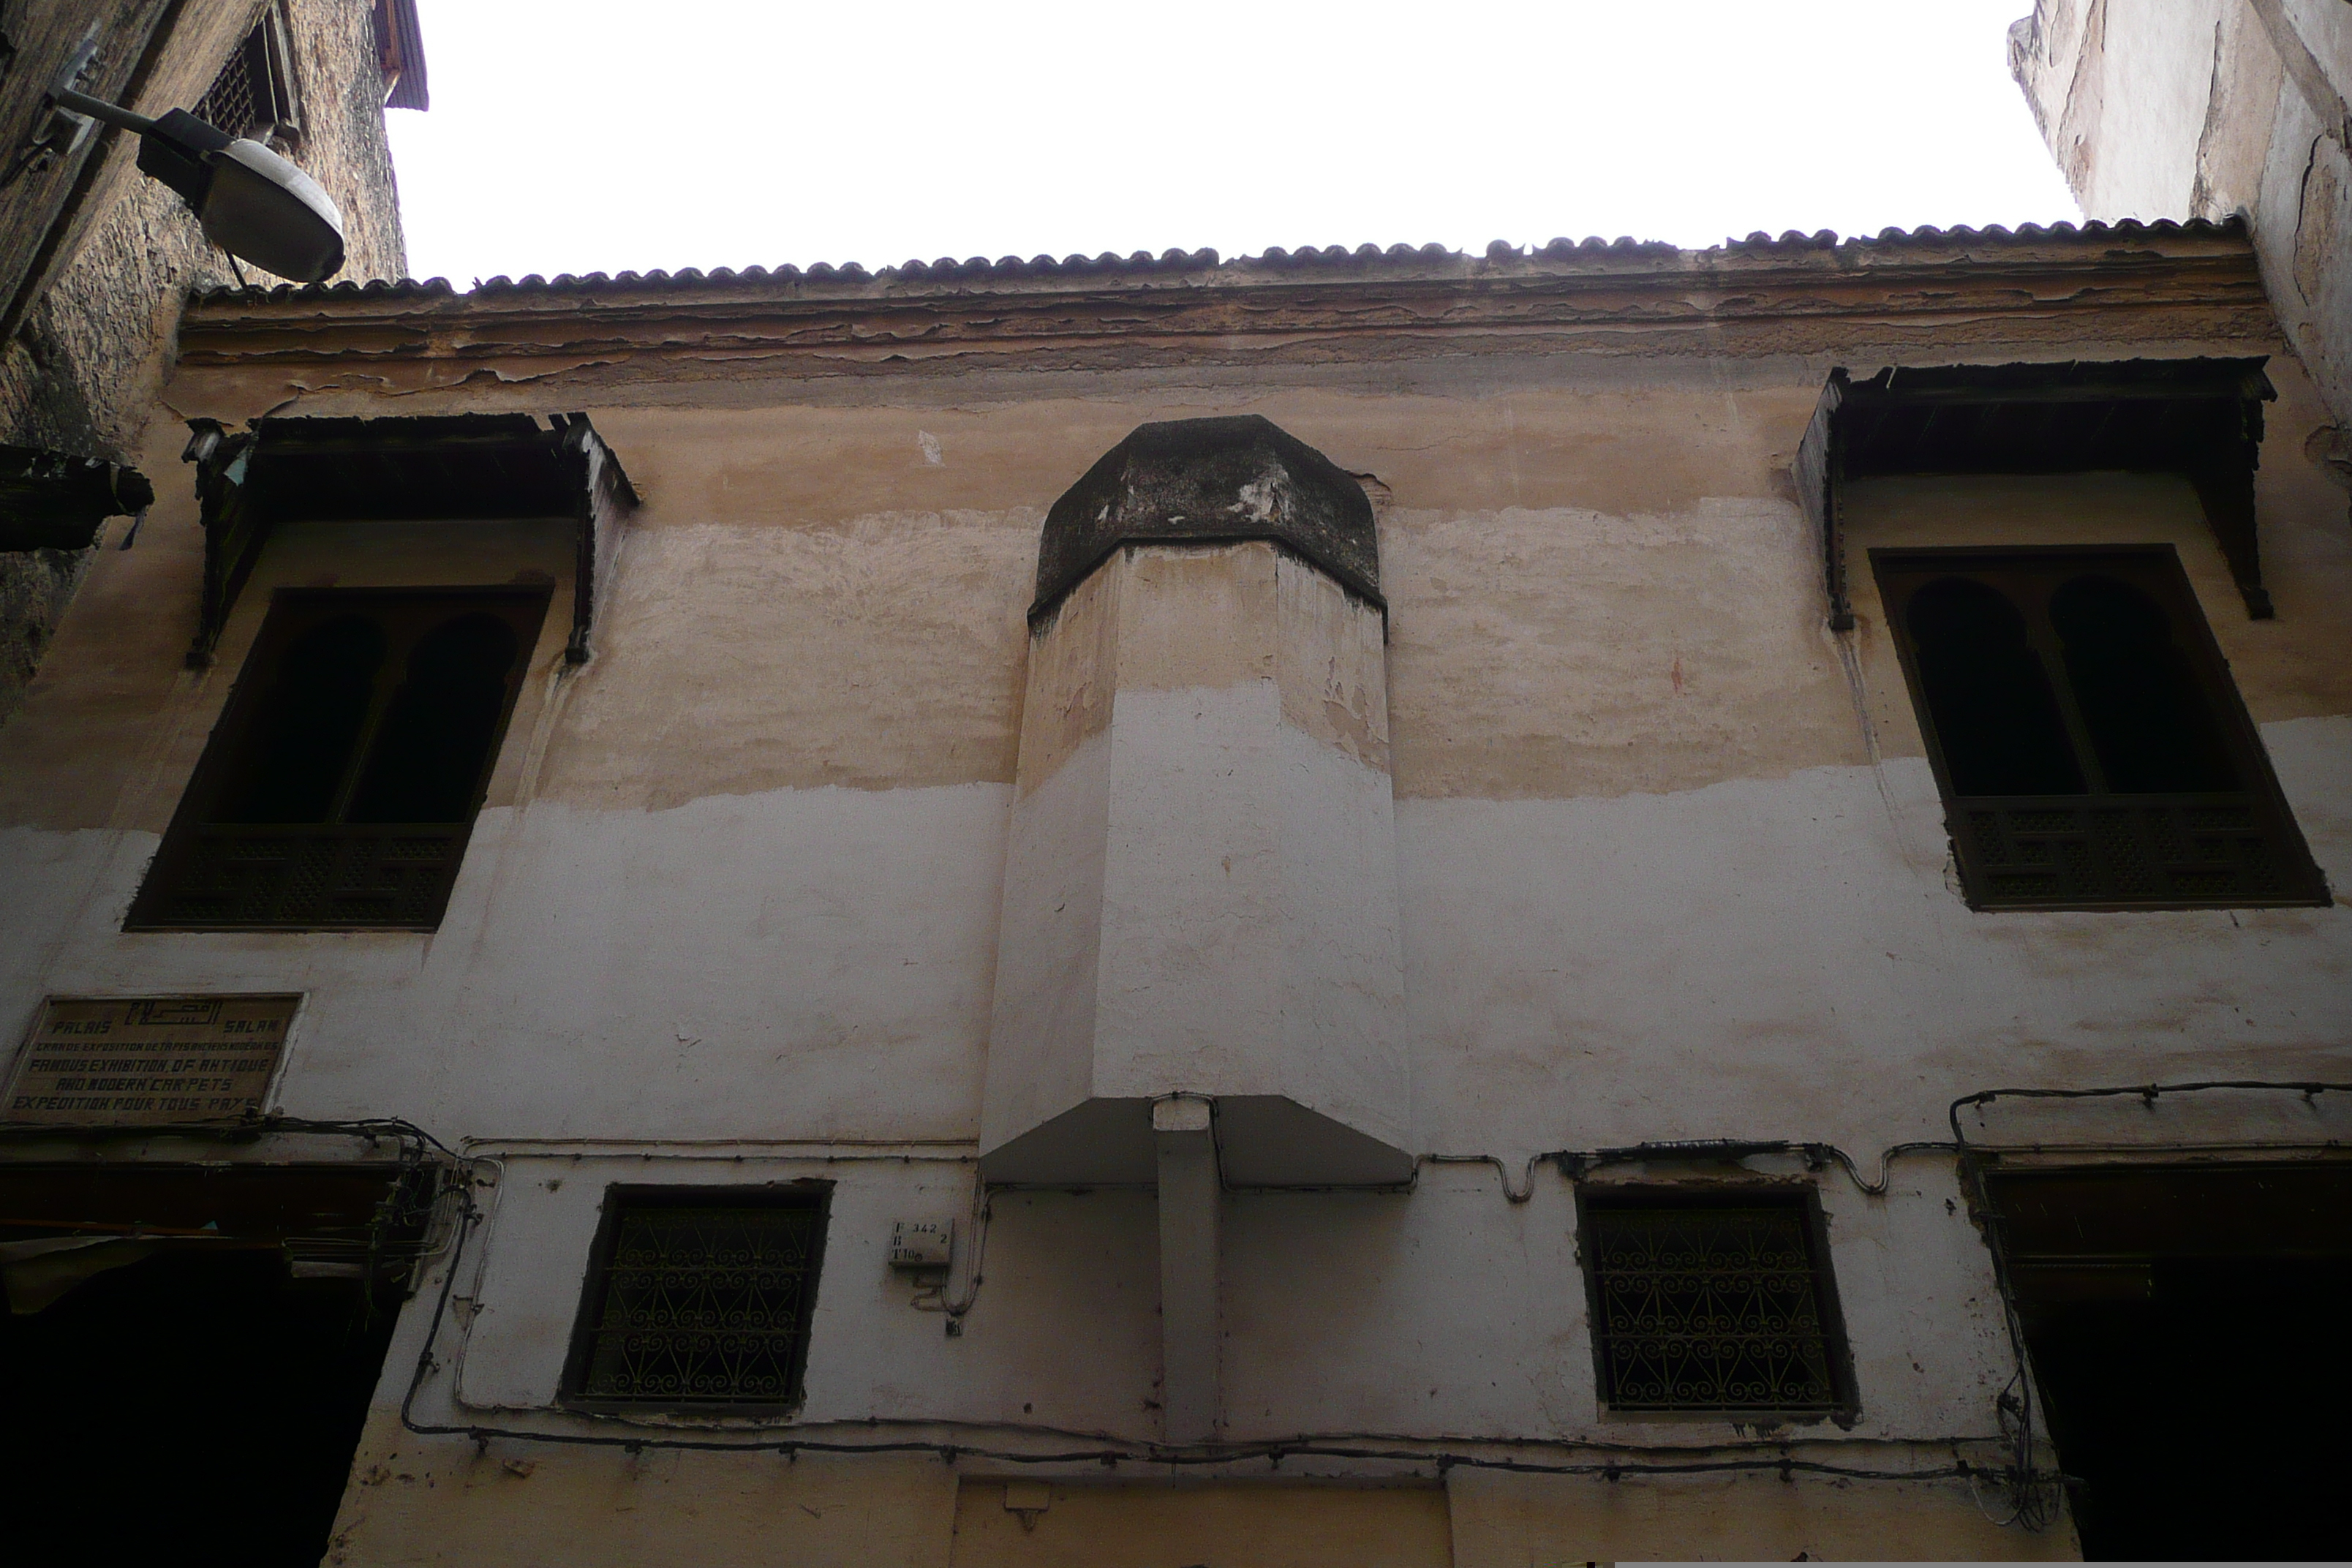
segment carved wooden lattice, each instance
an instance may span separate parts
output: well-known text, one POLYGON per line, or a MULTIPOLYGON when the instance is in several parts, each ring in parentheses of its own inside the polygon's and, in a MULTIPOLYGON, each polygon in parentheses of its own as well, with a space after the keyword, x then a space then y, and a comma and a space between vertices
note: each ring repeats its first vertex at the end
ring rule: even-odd
POLYGON ((2329 898, 2175 552, 2168 546, 1990 550, 1874 550, 1885 613, 1916 701, 1968 900, 1980 910, 2106 910, 2326 904, 2329 898))
POLYGON ((2066 797, 1956 798, 1949 821, 1962 861, 1981 877, 1985 903, 2007 906, 2058 906, 2143 900, 2161 904, 2220 903, 2246 905, 2284 901, 2303 895, 2303 879, 2281 865, 2273 833, 2258 804, 2242 795, 2109 797, 2095 805, 2066 797))
POLYGON ((296 590, 280 592, 125 924, 128 930, 433 930, 441 921, 548 597, 536 590, 296 590))

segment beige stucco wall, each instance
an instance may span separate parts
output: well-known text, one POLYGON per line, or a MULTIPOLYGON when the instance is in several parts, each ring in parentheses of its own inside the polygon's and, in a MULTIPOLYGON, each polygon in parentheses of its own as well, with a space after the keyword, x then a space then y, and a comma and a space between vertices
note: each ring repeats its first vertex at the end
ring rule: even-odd
MULTIPOLYGON (((625 389, 478 379, 408 396, 257 362, 184 369, 143 440, 153 471, 175 472, 180 414, 341 413, 587 409, 645 498, 599 606, 594 658, 570 670, 543 638, 442 929, 418 933, 121 935, 121 918, 277 584, 509 580, 570 570, 554 530, 445 524, 289 530, 269 547, 210 670, 184 668, 199 552, 194 500, 172 483, 134 550, 102 554, 0 757, 0 1014, 22 1020, 46 994, 297 988, 310 996, 277 1102, 304 1116, 405 1115, 502 1164, 414 1410, 423 1423, 612 1437, 643 1431, 553 1408, 602 1194, 613 1182, 835 1181, 804 1408, 754 1436, 1013 1449, 1150 1443, 1160 1431, 1154 1207, 1142 1190, 997 1193, 987 1205, 984 1279, 953 1338, 884 1262, 893 1219, 958 1218, 972 1261, 972 1190, 1030 642, 1024 617, 1045 507, 1138 422, 1260 412, 1360 476, 1379 502, 1412 1147, 1501 1163, 1427 1166, 1411 1194, 1234 1194, 1223 1217, 1225 1433, 1244 1443, 1321 1436, 1584 1461, 1607 1453, 1778 1454, 1900 1471, 2006 1460, 1994 1399, 2014 1373, 1988 1261, 1948 1153, 1899 1156, 1884 1196, 1792 1155, 1748 1159, 1751 1174, 1819 1183, 1862 1402, 1849 1423, 1630 1419, 1597 1408, 1570 1184, 1530 1155, 1675 1138, 1823 1140, 1874 1171, 1887 1145, 1942 1136, 1953 1097, 2006 1082, 2340 1075, 2352 1011, 2352 914, 2324 910, 1980 915, 1958 896, 1935 788, 1865 571, 1855 572, 1857 631, 1828 633, 1820 553, 1785 475, 1830 363, 1865 373, 1903 355, 1854 327, 1855 339, 1766 356, 1509 353, 1252 374, 1177 365, 1038 378, 644 377, 625 389)), ((513 1437, 415 1436, 397 1425, 444 1275, 435 1270, 403 1321, 341 1530, 343 1561, 404 1563, 520 1540, 549 1559, 624 1561, 657 1538, 731 1561, 943 1561, 992 1474, 982 1458, 625 1455, 513 1437)), ((2178 547, 2315 856, 2339 889, 2352 875, 2352 704, 2342 660, 2352 565, 2339 493, 2301 451, 2327 415, 2294 361, 2280 357, 2259 500, 2275 621, 2250 623, 2185 488, 2150 478, 1876 481, 1853 490, 1851 544, 2132 540, 2178 547)), ((1949 1482, 1483 1480, 1454 1470, 1444 1493, 1455 1561, 1521 1563, 1601 1556, 2063 1554, 2071 1536, 1997 1529, 1949 1482)), ((2246 339, 2196 317, 2125 346, 2084 330, 1981 348, 1982 360, 2246 352, 2246 339)), ((1383 1477, 1434 1483, 1434 1464, 1403 1462, 1383 1477)), ((1366 1479, 1336 1458, 1298 1473, 1366 1479)))
POLYGON ((1631 1561, 1659 1555, 1664 1542, 1683 1561, 2071 1560, 2081 1555, 2070 1527, 2031 1533, 2000 1523, 2008 1510, 1992 1495, 1972 1493, 1964 1480, 1934 1485, 1846 1485, 1772 1474, 1679 1478, 1637 1485, 1581 1477, 1572 1480, 1505 1473, 1457 1470, 1448 1480, 1454 1568, 1560 1568, 1576 1563, 1631 1561))
POLYGON ((372 1424, 324 1563, 414 1564, 491 1561, 520 1567, 688 1561, 725 1568, 790 1564, 818 1568, 946 1568, 956 1505, 953 1473, 930 1460, 725 1456, 668 1450, 631 1455, 618 1448, 556 1456, 502 1445, 420 1442, 383 1417, 372 1424))
POLYGON ((952 1568, 1137 1568, 1179 1561, 1271 1566, 1305 1561, 1344 1561, 1373 1568, 1444 1568, 1453 1561, 1446 1492, 1437 1486, 1337 1486, 1275 1480, 1138 1483, 1067 1481, 1011 1491, 993 1479, 972 1479, 958 1489, 952 1568), (1042 1501, 1044 1509, 1015 1510, 1012 1504, 1042 1501))

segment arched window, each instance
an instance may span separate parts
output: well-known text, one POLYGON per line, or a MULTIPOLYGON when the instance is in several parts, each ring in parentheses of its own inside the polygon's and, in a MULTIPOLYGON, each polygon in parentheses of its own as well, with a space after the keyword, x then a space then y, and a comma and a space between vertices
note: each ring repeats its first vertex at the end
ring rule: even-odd
POLYGON ((358 822, 452 822, 468 816, 505 712, 509 673, 517 657, 515 631, 498 616, 475 612, 448 620, 419 639, 411 654, 405 679, 393 696, 359 783, 349 819, 358 822))
POLYGON ((1947 575, 1912 595, 1906 616, 1927 703, 1944 747, 1955 793, 1970 795, 2082 794, 2085 788, 2042 660, 2028 641, 2025 618, 2000 592, 1974 578, 1947 575))
POLYGON ((2165 614, 2148 595, 2129 583, 2104 574, 2073 577, 2051 595, 2051 619, 2063 647, 2067 672, 2092 749, 2109 790, 2124 793, 2192 793, 2237 790, 2240 780, 2221 740, 2221 728, 2165 614))
POLYGON ((315 626, 289 641, 268 672, 270 684, 259 702, 247 743, 237 753, 215 820, 240 823, 314 823, 329 820, 364 725, 385 650, 385 631, 376 620, 364 615, 342 615, 315 626))
POLYGON ((433 929, 441 916, 549 595, 543 591, 327 591, 280 592, 126 922, 126 929, 433 929))
POLYGON ((1873 551, 1873 561, 1948 808, 1947 819, 1970 903, 1979 908, 2179 908, 2326 902, 2326 890, 2290 815, 2176 557, 2168 547, 2071 551, 1873 551))

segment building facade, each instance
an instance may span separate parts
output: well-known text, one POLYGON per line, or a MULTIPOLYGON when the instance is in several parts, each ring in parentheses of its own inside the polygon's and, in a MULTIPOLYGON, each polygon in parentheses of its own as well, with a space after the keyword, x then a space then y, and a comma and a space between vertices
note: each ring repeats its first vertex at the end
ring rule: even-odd
POLYGON ((345 218, 347 278, 397 279, 407 270, 383 114, 387 106, 424 108, 421 50, 415 47, 413 0, 18 1, 0 10, 0 722, 23 698, 102 528, 125 534, 153 488, 132 460, 173 365, 178 316, 189 289, 237 280, 176 194, 135 171, 136 137, 49 111, 45 94, 70 61, 87 59, 80 89, 153 116, 176 107, 293 158, 328 191, 345 218), (400 73, 402 37, 416 68, 400 73))
MULTIPOLYGON (((2053 153, 2086 215, 2097 219, 2242 218, 2248 223, 2281 327, 2334 411, 2336 428, 2352 427, 2352 14, 2330 0, 2200 0, 2156 7, 2110 5, 2107 0, 2042 0, 2011 31, 2011 65, 2053 153)), ((2325 438, 2326 460, 2352 486, 2352 446, 2336 435, 2325 438)))
POLYGON ((2345 1272, 2352 925, 2329 891, 2352 872, 2351 554, 2340 490, 2304 449, 2330 415, 2273 314, 2242 227, 2196 223, 1656 245, 1111 258, 206 293, 135 458, 165 481, 134 549, 100 553, 0 756, 0 1010, 23 1030, 2 1140, 20 1474, 64 1496, 91 1377, 156 1437, 132 1456, 156 1511, 266 1494, 287 1561, 426 1562, 1548 1563, 1622 1557, 1990 1556, 2341 1551, 2321 1471, 2179 1430, 2255 1421, 2331 1465, 2321 1337, 2345 1272), (158 1413, 198 1400, 220 1479, 158 1413))

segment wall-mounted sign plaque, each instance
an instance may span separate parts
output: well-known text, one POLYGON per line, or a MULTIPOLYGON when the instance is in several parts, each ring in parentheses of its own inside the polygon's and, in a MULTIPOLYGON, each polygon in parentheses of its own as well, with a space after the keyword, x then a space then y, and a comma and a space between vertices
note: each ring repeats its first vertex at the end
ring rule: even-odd
POLYGON ((292 994, 131 999, 51 998, 45 1002, 17 1058, 0 1106, 0 1121, 74 1125, 161 1123, 232 1119, 259 1111, 280 1058, 299 998, 292 994))

